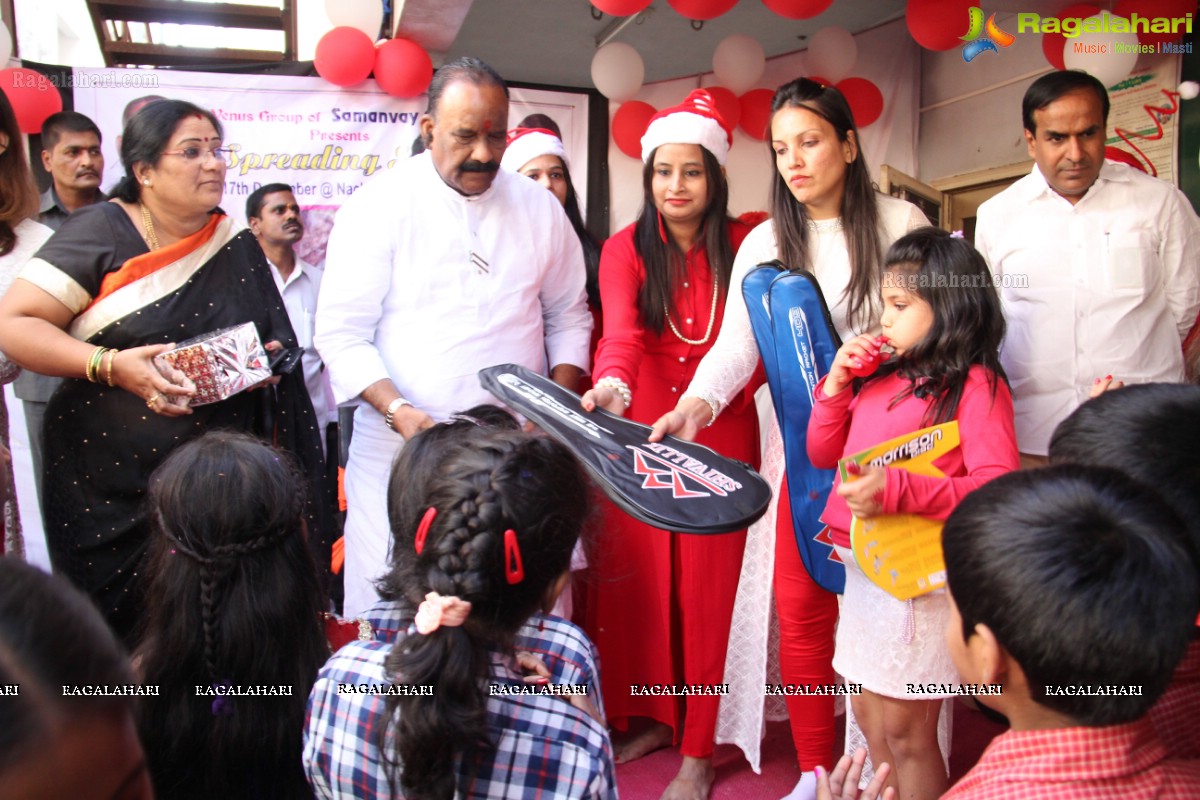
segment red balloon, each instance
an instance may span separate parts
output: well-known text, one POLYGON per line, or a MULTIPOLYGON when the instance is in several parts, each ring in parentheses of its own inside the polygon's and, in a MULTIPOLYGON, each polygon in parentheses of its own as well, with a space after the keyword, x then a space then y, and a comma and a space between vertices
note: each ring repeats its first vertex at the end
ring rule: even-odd
POLYGON ((974 0, 908 0, 906 8, 906 19, 909 32, 917 43, 926 49, 939 51, 951 49, 964 44, 960 37, 966 34, 969 28, 969 8, 979 4, 974 0))
POLYGON ((832 4, 832 0, 763 0, 764 4, 772 11, 778 15, 795 20, 801 20, 814 17, 822 13, 832 4))
MULTIPOLYGON (((1121 0, 1112 11, 1114 15, 1130 19, 1135 12, 1140 19, 1169 18, 1183 18, 1187 13, 1196 11, 1196 0, 1121 0)), ((1140 43, 1154 46, 1179 41, 1185 33, 1182 24, 1178 33, 1158 33, 1138 31, 1137 35, 1140 43)))
POLYGON ((615 113, 612 120, 612 132, 614 141, 622 152, 634 159, 641 160, 641 140, 651 119, 658 112, 654 107, 642 101, 631 100, 622 104, 615 113))
POLYGON ((736 5, 737 0, 668 0, 669 4, 681 15, 693 20, 709 20, 720 16, 726 13, 736 5))
POLYGON ((1122 149, 1112 146, 1105 146, 1105 159, 1111 161, 1126 164, 1143 172, 1147 172, 1146 168, 1142 161, 1132 154, 1122 149))
MULTIPOLYGON (((1065 70, 1064 55, 1064 50, 1067 39, 1060 33, 1043 33, 1042 38, 1042 45, 1043 53, 1048 62, 1059 70, 1065 70)), ((1067 7, 1054 16, 1059 19, 1075 17, 1085 19, 1100 13, 1099 7, 1086 3, 1078 3, 1067 7)))
POLYGON ((49 116, 63 110, 62 96, 46 76, 39 72, 26 68, 7 68, 0 71, 0 86, 12 106, 20 131, 27 134, 39 133, 43 123, 49 116))
POLYGON ((618 17, 638 14, 650 4, 651 0, 592 0, 592 5, 603 13, 618 17))
POLYGON ((374 74, 376 81, 382 89, 390 95, 402 98, 413 98, 422 94, 429 86, 433 72, 432 62, 426 51, 419 45, 407 39, 392 39, 381 44, 376 50, 374 66, 374 74))
POLYGON ((845 97, 851 109, 857 127, 862 128, 868 126, 877 120, 882 112, 884 104, 884 98, 879 88, 872 81, 859 77, 852 77, 843 80, 835 86, 845 97))
POLYGON ((748 135, 757 140, 765 141, 769 133, 771 110, 771 103, 774 92, 768 89, 753 89, 742 95, 739 100, 741 111, 740 127, 748 135))
POLYGON ((322 36, 317 45, 315 53, 314 66, 319 75, 331 83, 341 86, 350 86, 360 83, 369 76, 374 65, 376 55, 373 43, 369 36, 357 28, 346 26, 340 26, 332 29, 322 36))
POLYGON ((712 97, 716 105, 717 111, 722 118, 727 128, 731 131, 737 127, 741 116, 741 109, 738 97, 729 89, 719 86, 703 87, 712 97))

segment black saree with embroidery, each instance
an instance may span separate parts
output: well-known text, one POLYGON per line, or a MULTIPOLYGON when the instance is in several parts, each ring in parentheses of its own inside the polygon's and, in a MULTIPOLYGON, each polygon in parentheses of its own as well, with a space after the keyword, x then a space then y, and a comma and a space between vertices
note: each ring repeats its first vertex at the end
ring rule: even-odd
MULTIPOLYGON (((195 407, 191 416, 157 416, 138 395, 80 378, 65 380, 49 402, 45 419, 43 504, 46 534, 53 567, 91 595, 115 631, 130 643, 142 613, 142 563, 152 530, 144 500, 151 473, 174 448, 212 429, 238 430, 261 437, 294 454, 310 485, 309 538, 324 575, 328 572, 330 546, 336 535, 336 500, 322 485, 323 456, 316 418, 299 370, 271 389, 245 391, 217 403, 195 407)), ((262 252, 253 235, 223 215, 214 213, 203 230, 179 242, 151 253, 123 209, 112 203, 99 203, 74 213, 27 266, 20 276, 47 291, 76 314, 67 332, 88 343, 121 349, 180 341, 248 321, 255 323, 262 341, 278 340, 286 347, 295 346, 296 338, 262 252)), ((197 498, 197 502, 220 502, 222 498, 197 498)))

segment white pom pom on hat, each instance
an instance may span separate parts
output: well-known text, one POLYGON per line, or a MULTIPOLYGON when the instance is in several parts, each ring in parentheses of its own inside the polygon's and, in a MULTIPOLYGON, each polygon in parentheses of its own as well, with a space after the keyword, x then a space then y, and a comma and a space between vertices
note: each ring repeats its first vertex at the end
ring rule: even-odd
POLYGON ((733 140, 732 133, 716 109, 716 104, 711 95, 704 89, 696 89, 691 92, 680 105, 659 111, 653 116, 641 141, 643 163, 647 162, 658 147, 667 144, 694 144, 702 146, 712 154, 723 167, 733 140))
POLYGON ((565 148, 561 139, 552 132, 541 128, 516 128, 508 131, 508 143, 501 161, 501 167, 513 171, 518 171, 526 164, 542 155, 554 155, 560 158, 565 166, 567 162, 565 148))

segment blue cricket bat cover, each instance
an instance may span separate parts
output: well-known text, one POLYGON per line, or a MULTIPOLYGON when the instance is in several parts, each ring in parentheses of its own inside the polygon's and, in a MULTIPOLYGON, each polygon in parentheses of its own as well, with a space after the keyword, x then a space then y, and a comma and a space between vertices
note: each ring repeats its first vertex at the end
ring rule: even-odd
POLYGON ((804 566, 816 583, 828 591, 843 592, 846 571, 820 521, 836 470, 815 468, 806 455, 806 432, 813 405, 814 390, 820 378, 827 372, 841 343, 816 278, 807 270, 788 270, 777 260, 759 266, 746 275, 742 288, 754 334, 757 341, 784 444, 786 471, 795 535, 804 566))
POLYGON ((692 534, 719 534, 743 529, 764 514, 772 494, 765 480, 746 464, 726 458, 707 447, 670 436, 655 444, 646 441, 651 428, 598 409, 588 413, 580 406, 580 396, 523 367, 507 363, 479 370, 481 385, 504 403, 527 417, 549 435, 570 449, 609 498, 633 518, 659 529, 692 534))

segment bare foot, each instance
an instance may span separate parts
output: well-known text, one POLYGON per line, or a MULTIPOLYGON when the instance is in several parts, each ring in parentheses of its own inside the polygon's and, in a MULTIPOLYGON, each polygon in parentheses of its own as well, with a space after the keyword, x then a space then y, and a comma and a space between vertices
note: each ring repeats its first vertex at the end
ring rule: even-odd
POLYGON ((708 800, 715 774, 711 758, 700 758, 684 756, 680 769, 659 800, 708 800))
POLYGON ((672 731, 669 725, 653 721, 647 728, 621 741, 614 744, 614 762, 619 763, 628 763, 664 747, 670 746, 673 740, 672 731))

